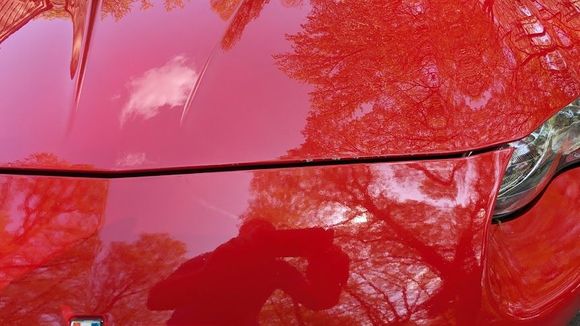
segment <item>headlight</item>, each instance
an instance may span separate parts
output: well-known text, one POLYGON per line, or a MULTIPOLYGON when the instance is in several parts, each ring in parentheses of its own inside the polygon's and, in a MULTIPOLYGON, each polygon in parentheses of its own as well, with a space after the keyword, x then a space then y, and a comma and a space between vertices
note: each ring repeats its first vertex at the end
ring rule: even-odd
POLYGON ((534 200, 543 190, 555 173, 564 168, 580 161, 580 98, 567 106, 524 139, 507 144, 514 149, 499 191, 494 214, 496 218, 512 213, 534 200))

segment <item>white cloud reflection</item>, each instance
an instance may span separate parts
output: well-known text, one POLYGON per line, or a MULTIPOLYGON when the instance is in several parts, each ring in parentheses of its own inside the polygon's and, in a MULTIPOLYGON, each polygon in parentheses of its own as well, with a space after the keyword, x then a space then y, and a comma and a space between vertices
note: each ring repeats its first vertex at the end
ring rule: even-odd
POLYGON ((129 83, 130 98, 123 108, 120 117, 120 121, 121 125, 131 118, 139 117, 143 119, 149 119, 157 115, 162 108, 173 108, 183 106, 187 100, 190 92, 198 78, 199 74, 191 67, 187 66, 187 59, 183 56, 176 56, 162 66, 148 70, 142 76, 132 79, 129 83))
POLYGON ((127 153, 120 158, 116 161, 116 165, 119 167, 134 167, 142 165, 147 161, 145 153, 127 153))

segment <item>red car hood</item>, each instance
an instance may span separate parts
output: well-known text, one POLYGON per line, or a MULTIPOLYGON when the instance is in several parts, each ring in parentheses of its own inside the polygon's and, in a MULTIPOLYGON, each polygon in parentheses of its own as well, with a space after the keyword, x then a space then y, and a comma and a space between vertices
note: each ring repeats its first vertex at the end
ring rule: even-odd
POLYGON ((130 2, 105 1, 81 1, 63 6, 56 1, 26 2, 10 0, 0 10, 0 118, 1 164, 15 166, 35 160, 29 157, 50 153, 81 168, 112 170, 159 168, 317 159, 436 154, 469 151, 523 137, 568 102, 580 95, 578 41, 580 21, 574 7, 546 1, 545 5, 527 6, 505 1, 466 4, 462 1, 321 1, 209 0, 152 2, 140 8, 130 2))

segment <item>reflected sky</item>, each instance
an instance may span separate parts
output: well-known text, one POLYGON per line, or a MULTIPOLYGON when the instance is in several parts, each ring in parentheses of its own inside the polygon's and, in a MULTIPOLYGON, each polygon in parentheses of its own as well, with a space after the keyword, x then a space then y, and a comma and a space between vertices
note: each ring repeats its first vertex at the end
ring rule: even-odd
POLYGON ((0 137, 9 147, 0 154, 0 163, 14 162, 35 152, 52 152, 70 162, 90 164, 103 169, 149 168, 349 157, 445 153, 471 150, 523 137, 557 110, 578 96, 577 49, 579 17, 573 3, 548 0, 530 2, 457 0, 383 1, 279 0, 135 1, 102 0, 93 26, 89 24, 87 4, 68 8, 56 6, 38 16, 3 40, 0 55, 0 88, 8 89, 0 105, 18 110, 3 110, 0 137), (127 153, 144 153, 147 159, 123 165, 127 153), (32 138, 29 129, 41 134, 32 138), (70 81, 71 71, 78 80, 70 81), (25 96, 33 89, 36 96, 25 96))
POLYGON ((131 79, 127 86, 130 94, 127 102, 124 106, 120 115, 121 126, 130 119, 139 118, 146 120, 154 117, 163 109, 182 108, 186 102, 199 76, 199 75, 191 66, 186 57, 182 56, 176 56, 163 65, 159 67, 148 70, 141 75, 131 79))
MULTIPOLYGON (((69 20, 38 18, 5 39, 0 50, 0 86, 7 90, 1 100, 4 112, 0 137, 7 149, 1 153, 3 162, 15 162, 31 152, 49 151, 95 167, 159 167, 284 159, 421 153, 455 150, 506 139, 535 125, 578 93, 577 60, 577 10, 572 2, 541 1, 520 10, 513 1, 395 1, 263 1, 214 1, 158 1, 141 9, 136 1, 103 1, 79 106, 71 110, 70 52, 79 53, 78 31, 71 34, 69 20), (181 126, 182 108, 204 66, 205 77, 181 126), (550 10, 557 10, 568 20, 557 20, 550 10), (71 112, 71 130, 62 133, 71 112)), ((309 322, 322 324, 467 322, 481 309, 481 277, 484 267, 484 244, 493 198, 507 155, 505 151, 452 160, 208 174, 108 181, 51 178, 1 177, 0 245, 2 324, 14 324, 26 318, 58 321, 73 313, 103 313, 124 326, 136 319, 163 325, 172 312, 148 311, 145 304, 148 290, 187 260, 212 251, 235 237, 246 220, 262 218, 281 231, 318 227, 333 228, 337 245, 352 259, 349 280, 335 305, 321 312, 299 305, 285 291, 274 291, 261 308, 259 318, 264 322, 309 322), (80 287, 89 295, 77 296, 80 287)), ((499 305, 505 313, 530 312, 531 298, 549 306, 550 300, 532 291, 523 301, 516 281, 502 289, 521 304, 519 310, 499 305)), ((492 280, 502 292, 501 281, 513 271, 500 261, 517 261, 510 252, 498 250, 492 280)), ((18 165, 74 169, 49 153, 18 165)), ((551 282, 535 274, 523 280, 551 291, 565 283, 551 282)), ((493 234, 498 248, 509 248, 510 238, 501 232, 493 234)), ((559 264, 548 265, 547 276, 562 267, 574 271, 563 255, 559 264)), ((535 267, 533 259, 520 252, 522 270, 535 267)), ((520 247, 526 249, 527 233, 522 231, 520 247)), ((299 259, 288 262, 300 269, 305 263, 299 259)))
POLYGON ((119 159, 117 160, 116 165, 120 167, 130 167, 139 166, 143 164, 147 159, 145 153, 127 153, 119 159))

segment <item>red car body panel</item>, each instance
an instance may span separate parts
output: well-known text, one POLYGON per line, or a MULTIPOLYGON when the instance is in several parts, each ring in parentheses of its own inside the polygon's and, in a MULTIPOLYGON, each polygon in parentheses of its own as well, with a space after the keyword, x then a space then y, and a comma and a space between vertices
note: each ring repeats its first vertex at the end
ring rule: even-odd
POLYGON ((23 1, 5 0, 1 15, 0 87, 1 99, 0 141, 5 145, 0 155, 2 165, 15 165, 36 153, 49 151, 65 161, 106 170, 140 169, 373 156, 403 156, 462 152, 491 146, 526 136, 546 119, 580 94, 578 39, 580 16, 575 1, 514 2, 510 1, 356 1, 268 1, 262 0, 152 1, 140 6, 133 1, 38 1, 30 8, 17 7, 23 1))
POLYGON ((190 325, 273 324, 362 325, 392 323, 467 324, 505 324, 556 325, 571 318, 578 307, 577 224, 568 216, 578 216, 580 170, 575 169, 556 178, 537 205, 518 220, 499 225, 490 224, 494 200, 510 151, 504 150, 459 159, 228 172, 108 180, 33 176, 4 176, 0 179, 3 233, 1 246, 0 321, 6 325, 64 322, 73 315, 101 315, 111 325, 159 325, 171 320, 170 325, 190 325), (270 228, 242 231, 255 218, 270 228))
POLYGON ((478 1, 192 0, 136 1, 0 0, 0 170, 34 175, 0 175, 0 325, 61 324, 76 316, 101 316, 108 325, 207 325, 304 324, 333 325, 434 324, 560 325, 571 319, 579 308, 580 267, 579 260, 580 168, 571 169, 555 178, 535 204, 508 223, 490 224, 495 200, 511 151, 494 147, 525 136, 580 94, 579 56, 580 5, 579 1, 478 1), (132 170, 156 172, 185 167, 187 174, 126 178, 132 170), (361 157, 378 158, 353 164, 361 157), (348 165, 330 159, 348 159, 348 165))
POLYGON ((578 293, 580 278, 578 239, 580 230, 577 221, 580 216, 580 182, 580 169, 576 168, 555 178, 541 198, 531 209, 512 221, 491 227, 488 248, 486 276, 484 283, 488 285, 488 293, 497 309, 505 316, 510 316, 514 318, 511 322, 535 319, 537 324, 553 324, 564 325, 571 319, 564 313, 554 319, 553 311, 567 311, 571 316, 580 308, 580 300, 578 293))

